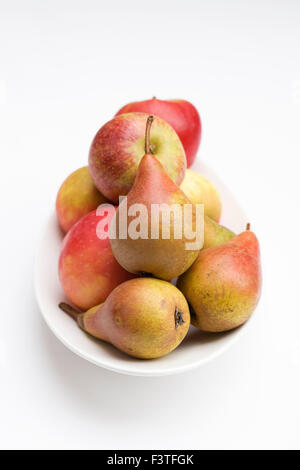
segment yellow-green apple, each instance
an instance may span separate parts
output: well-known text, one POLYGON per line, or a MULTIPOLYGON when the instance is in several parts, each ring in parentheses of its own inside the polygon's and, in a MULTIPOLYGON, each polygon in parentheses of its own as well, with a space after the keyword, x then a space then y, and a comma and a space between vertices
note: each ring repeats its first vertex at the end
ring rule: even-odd
MULTIPOLYGON (((144 154, 145 144, 145 128, 148 115, 144 113, 128 113, 116 117, 104 125, 97 133, 91 145, 89 155, 89 170, 94 183, 101 193, 114 203, 118 203, 119 196, 127 194, 133 185, 139 164, 144 154)), ((186 167, 186 159, 184 149, 178 136, 172 127, 166 121, 156 116, 152 125, 150 143, 150 151, 160 162, 173 181, 178 185, 183 181, 186 167)))
POLYGON ((187 168, 184 179, 179 188, 186 194, 193 204, 204 204, 204 213, 212 219, 219 222, 221 216, 222 206, 220 196, 217 190, 214 186, 208 179, 196 172, 187 168))
POLYGON ((133 102, 126 105, 119 110, 117 115, 130 112, 142 112, 160 117, 170 124, 175 130, 180 138, 186 153, 187 163, 187 167, 191 166, 196 156, 199 146, 201 138, 201 122, 199 114, 194 105, 188 101, 184 100, 160 100, 154 97, 152 99, 138 102, 133 102))
POLYGON ((122 268, 115 259, 111 250, 108 235, 108 225, 114 214, 115 208, 111 205, 107 205, 101 216, 97 215, 98 211, 94 210, 82 218, 72 227, 63 240, 59 261, 59 276, 62 287, 66 295, 72 303, 81 309, 85 310, 103 302, 113 289, 119 284, 136 276, 129 273, 122 268))
POLYGON ((68 176, 59 189, 56 200, 56 211, 58 220, 61 227, 64 232, 68 232, 73 225, 82 217, 98 207, 102 203, 108 202, 106 198, 99 192, 93 183, 87 166, 80 168, 68 176))

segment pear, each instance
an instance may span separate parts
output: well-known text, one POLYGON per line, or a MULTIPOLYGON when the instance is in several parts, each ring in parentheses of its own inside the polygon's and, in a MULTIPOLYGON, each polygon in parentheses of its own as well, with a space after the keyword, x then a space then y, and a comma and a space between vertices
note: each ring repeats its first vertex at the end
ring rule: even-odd
POLYGON ((204 242, 203 249, 209 248, 213 246, 217 246, 228 241, 232 239, 236 234, 229 229, 219 224, 212 219, 207 216, 204 216, 204 242))
POLYGON ((194 205, 199 204, 204 204, 204 242, 203 249, 219 245, 231 239, 235 236, 235 233, 218 223, 220 219, 222 208, 220 196, 217 190, 209 180, 203 176, 190 169, 187 168, 184 179, 180 186, 181 189, 191 201, 194 205))
POLYGON ((180 188, 176 185, 165 171, 162 165, 150 152, 149 138, 151 124, 154 118, 150 115, 147 121, 145 154, 140 163, 134 184, 127 196, 120 204, 115 214, 113 224, 116 228, 115 236, 110 236, 110 242, 113 253, 119 264, 129 272, 151 275, 160 279, 169 280, 178 276, 187 270, 196 259, 203 242, 198 235, 201 231, 203 220, 202 214, 196 215, 196 208, 180 188), (130 232, 133 223, 141 226, 146 227, 145 232, 133 236, 130 232), (125 216, 127 220, 127 230, 125 234, 121 234, 120 229, 125 216), (134 214, 137 207, 140 214, 140 225, 136 223, 136 217, 130 214, 134 214), (164 217, 168 210, 175 206, 176 204, 177 210, 169 213, 169 218, 164 217), (189 204, 191 217, 185 217, 185 211, 189 204), (152 217, 156 206, 156 216, 152 217), (191 234, 190 238, 186 237, 187 233, 191 234), (178 237, 178 228, 180 232, 178 237))
POLYGON ((231 240, 221 245, 202 250, 193 266, 179 278, 177 285, 187 299, 192 309, 191 316, 192 324, 204 331, 211 332, 222 332, 238 327, 247 321, 253 312, 259 300, 261 289, 261 277, 260 254, 258 240, 248 224, 246 231, 238 235, 231 240))
POLYGON ((179 188, 186 194, 193 204, 204 204, 204 213, 212 219, 219 223, 221 215, 222 210, 222 206, 220 196, 217 190, 211 182, 206 178, 202 175, 188 168, 185 173, 184 179, 179 188))
POLYGON ((182 342, 188 331, 190 323, 189 307, 183 295, 175 286, 168 282, 152 278, 137 278, 121 284, 113 290, 104 303, 94 307, 83 313, 78 312, 67 304, 62 303, 58 306, 75 319, 80 327, 85 331, 96 338, 100 339, 112 344, 118 349, 133 357, 145 359, 157 358, 165 355, 172 351, 182 342))

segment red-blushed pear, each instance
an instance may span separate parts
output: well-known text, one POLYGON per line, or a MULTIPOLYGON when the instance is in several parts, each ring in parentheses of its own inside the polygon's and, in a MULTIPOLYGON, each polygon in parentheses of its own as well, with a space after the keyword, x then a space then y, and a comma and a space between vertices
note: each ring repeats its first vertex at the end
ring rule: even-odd
POLYGON ((236 236, 231 240, 221 245, 202 250, 193 266, 179 278, 177 285, 192 307, 191 318, 192 324, 204 331, 211 332, 222 332, 238 327, 247 321, 253 312, 259 300, 260 296, 262 279, 261 274, 260 253, 258 240, 248 224, 246 231, 236 236))
POLYGON ((119 284, 133 277, 134 276, 123 269, 114 258, 110 247, 109 238, 101 239, 98 236, 99 224, 111 220, 115 211, 114 207, 108 205, 106 209, 107 212, 100 216, 97 215, 97 211, 95 210, 83 217, 75 224, 64 238, 59 259, 59 276, 62 287, 66 295, 72 303, 82 309, 87 309, 104 301, 111 291, 119 284))
POLYGON ((113 290, 104 303, 94 307, 82 314, 63 302, 58 306, 75 319, 80 327, 92 336, 110 343, 120 350, 131 356, 142 359, 148 359, 157 358, 167 354, 173 350, 182 342, 188 331, 190 323, 189 307, 182 293, 174 286, 168 282, 152 278, 141 278, 131 280, 120 285, 113 290))
POLYGON ((92 180, 87 166, 80 168, 68 176, 59 189, 56 200, 56 211, 58 220, 61 227, 64 232, 68 232, 73 225, 85 215, 97 208, 100 204, 108 202, 106 198, 97 190, 92 180))
POLYGON ((114 216, 115 220, 116 233, 110 239, 112 250, 118 262, 127 270, 133 273, 147 274, 165 280, 169 280, 178 276, 187 270, 195 260, 201 247, 201 239, 196 237, 201 233, 202 226, 196 226, 203 223, 201 215, 197 216, 196 208, 176 184, 172 180, 156 157, 151 154, 150 140, 150 128, 157 118, 150 115, 147 121, 145 143, 145 154, 140 163, 134 184, 126 199, 121 202, 114 216), (136 225, 137 213, 138 215, 137 233, 132 234, 130 229, 136 225), (187 217, 187 210, 190 210, 190 217, 187 217), (125 228, 124 220, 125 216, 127 221, 125 228))
MULTIPOLYGON (((119 197, 128 193, 134 182, 139 164, 144 154, 145 140, 145 128, 148 114, 140 113, 130 113, 118 116, 105 124, 97 133, 91 145, 89 153, 89 168, 91 176, 98 190, 114 203, 119 203, 119 197)), ((178 136, 172 127, 162 119, 157 118, 153 124, 151 136, 151 151, 161 163, 166 171, 174 182, 179 185, 184 177, 186 166, 186 159, 184 149, 178 136)))
POLYGON ((157 116, 163 119, 171 125, 179 136, 185 150, 187 161, 187 166, 190 167, 195 159, 199 146, 201 138, 201 122, 199 114, 194 105, 188 101, 184 100, 160 100, 154 97, 152 99, 138 102, 133 102, 126 105, 119 110, 117 114, 118 115, 131 112, 141 112, 157 116))

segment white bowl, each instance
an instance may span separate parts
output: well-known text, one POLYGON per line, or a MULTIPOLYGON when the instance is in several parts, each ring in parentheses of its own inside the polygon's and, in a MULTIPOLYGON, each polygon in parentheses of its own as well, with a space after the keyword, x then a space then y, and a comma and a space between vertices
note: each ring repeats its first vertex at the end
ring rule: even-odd
MULTIPOLYGON (((58 303, 67 300, 60 286, 58 275, 58 259, 63 236, 57 224, 55 213, 53 213, 48 222, 38 252, 35 268, 35 287, 38 303, 42 314, 49 327, 59 340, 72 351, 87 360, 101 367, 117 372, 131 375, 148 376, 159 376, 183 372, 200 366, 212 360, 224 352, 245 330, 249 322, 241 327, 223 334, 206 334, 192 327, 182 344, 174 351, 168 355, 154 360, 142 360, 131 358, 116 349, 110 345, 92 338, 79 329, 75 322, 58 308, 58 303)), ((247 220, 237 201, 228 189, 207 166, 200 162, 192 168, 207 177, 213 182, 220 192, 223 204, 222 223, 238 233, 244 230, 247 220)))

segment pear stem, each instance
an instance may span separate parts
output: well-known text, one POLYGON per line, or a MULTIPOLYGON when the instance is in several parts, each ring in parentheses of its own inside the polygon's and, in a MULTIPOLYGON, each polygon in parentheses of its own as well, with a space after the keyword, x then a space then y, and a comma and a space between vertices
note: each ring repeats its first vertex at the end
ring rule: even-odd
POLYGON ((80 316, 82 312, 79 311, 74 308, 68 304, 62 302, 58 305, 60 309, 66 313, 72 318, 76 321, 77 321, 79 314, 80 316))
POLYGON ((150 144, 150 132, 151 126, 154 118, 151 114, 147 119, 145 135, 145 152, 146 154, 150 154, 151 153, 150 144))
POLYGON ((246 227, 246 231, 249 231, 250 229, 250 223, 247 223, 246 227))

